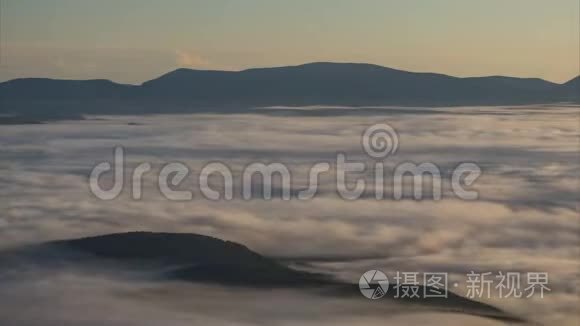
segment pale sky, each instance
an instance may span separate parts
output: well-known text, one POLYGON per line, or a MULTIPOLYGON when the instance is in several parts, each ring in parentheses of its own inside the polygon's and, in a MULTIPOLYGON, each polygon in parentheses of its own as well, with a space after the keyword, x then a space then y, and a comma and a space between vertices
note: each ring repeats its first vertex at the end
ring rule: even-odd
POLYGON ((237 70, 253 67, 291 65, 314 61, 367 62, 404 70, 434 72, 460 76, 505 75, 523 77, 538 77, 557 82, 566 81, 580 74, 580 0, 281 0, 209 0, 203 1, 181 0, 1 0, 0 37, 0 80, 22 77, 43 77, 85 79, 104 78, 127 83, 139 83, 179 67, 237 70))

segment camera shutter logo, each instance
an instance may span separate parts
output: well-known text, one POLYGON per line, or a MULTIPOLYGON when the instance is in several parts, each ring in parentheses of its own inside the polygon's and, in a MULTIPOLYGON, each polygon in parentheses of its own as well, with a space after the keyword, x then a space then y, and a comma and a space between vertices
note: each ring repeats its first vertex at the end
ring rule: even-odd
POLYGON ((366 298, 374 300, 382 298, 386 293, 389 286, 389 282, 387 276, 382 272, 378 270, 369 270, 362 275, 359 280, 359 288, 361 292, 366 298))

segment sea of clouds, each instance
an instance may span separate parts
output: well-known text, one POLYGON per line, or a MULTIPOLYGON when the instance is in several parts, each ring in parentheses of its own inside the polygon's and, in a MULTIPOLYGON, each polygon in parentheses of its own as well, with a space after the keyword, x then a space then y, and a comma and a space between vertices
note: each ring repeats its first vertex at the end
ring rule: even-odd
MULTIPOLYGON (((532 107, 471 107, 412 110, 383 108, 383 112, 345 109, 343 113, 330 116, 313 112, 322 108, 301 108, 297 110, 262 109, 250 114, 213 114, 91 117, 83 121, 65 121, 36 125, 0 126, 0 248, 6 249, 44 241, 135 230, 199 233, 239 242, 264 255, 305 262, 311 267, 355 283, 367 269, 380 269, 391 275, 397 271, 450 272, 450 279, 463 283, 467 272, 530 271, 549 272, 551 291, 542 299, 479 299, 518 315, 545 324, 574 325, 580 318, 578 293, 580 268, 580 220, 578 214, 579 137, 578 106, 536 106, 532 107), (371 195, 350 202, 337 195, 332 179, 322 179, 319 193, 312 201, 244 199, 237 195, 232 201, 207 201, 196 189, 196 175, 207 162, 222 161, 238 176, 246 165, 253 162, 283 162, 293 173, 293 190, 304 188, 313 162, 327 161, 332 164, 337 152, 345 152, 349 159, 373 162, 362 150, 359 137, 368 126, 385 121, 399 132, 399 151, 385 160, 388 167, 404 161, 433 162, 446 172, 461 162, 476 162, 484 171, 473 187, 480 193, 477 201, 463 201, 446 190, 441 201, 376 199, 371 195), (165 163, 179 161, 190 167, 192 174, 180 187, 194 191, 192 201, 171 202, 159 193, 155 172, 145 175, 142 200, 131 200, 129 185, 117 200, 101 201, 89 191, 88 174, 98 162, 113 161, 113 146, 124 146, 128 172, 140 162, 150 162, 156 170, 165 163)), ((108 325, 153 325, 163 321, 166 325, 215 324, 312 325, 361 323, 405 325, 424 324, 468 324, 495 325, 499 322, 452 314, 388 309, 377 311, 377 306, 320 298, 292 292, 261 292, 205 288, 192 285, 176 284, 161 286, 135 280, 89 276, 78 272, 44 273, 40 271, 4 281, 0 272, 0 319, 12 325, 108 325)), ((465 296, 464 287, 453 290, 465 296)))

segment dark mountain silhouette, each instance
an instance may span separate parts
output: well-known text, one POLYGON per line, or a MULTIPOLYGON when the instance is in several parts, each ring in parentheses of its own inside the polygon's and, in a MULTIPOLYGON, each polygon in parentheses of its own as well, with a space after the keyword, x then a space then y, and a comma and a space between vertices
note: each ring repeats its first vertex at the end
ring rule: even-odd
MULTIPOLYGON (((155 280, 178 280, 192 282, 251 288, 290 288, 316 291, 318 294, 364 300, 359 291, 358 284, 350 284, 326 275, 293 269, 280 261, 260 255, 244 246, 236 243, 196 234, 157 233, 147 232, 131 232, 71 240, 55 241, 0 253, 0 266, 13 266, 15 261, 23 261, 28 267, 32 263, 46 266, 87 267, 91 274, 97 273, 101 269, 109 273, 121 273, 129 270, 156 274, 155 280)), ((467 299, 449 292, 448 298, 433 298, 397 299, 401 302, 417 304, 425 308, 461 313, 513 322, 524 321, 492 306, 467 299)), ((385 298, 394 300, 394 284, 391 284, 385 298)), ((419 293, 423 293, 422 286, 419 293)))
POLYGON ((291 286, 330 282, 329 278, 324 276, 290 269, 274 260, 262 256, 239 244, 210 237, 196 234, 133 232, 132 233, 116 234, 81 239, 51 242, 49 246, 61 247, 90 254, 100 258, 117 260, 126 263, 146 263, 161 266, 165 268, 172 267, 166 277, 194 281, 198 281, 257 286, 291 286))
POLYGON ((64 100, 87 99, 119 99, 129 94, 129 90, 136 86, 118 84, 111 81, 102 79, 88 80, 63 80, 43 78, 23 78, 8 81, 0 84, 1 93, 2 99, 14 99, 47 100, 55 99, 64 100))
POLYGON ((498 76, 461 78, 431 73, 415 73, 368 64, 318 62, 295 66, 251 69, 240 71, 223 71, 178 69, 137 86, 119 84, 106 80, 59 80, 35 78, 18 79, 0 83, 0 114, 38 114, 56 112, 61 114, 136 113, 162 113, 245 110, 249 107, 279 105, 351 105, 355 106, 382 105, 425 106, 486 105, 549 103, 567 101, 580 102, 578 78, 562 85, 535 78, 518 78, 498 76))
POLYGON ((580 95, 580 76, 576 76, 578 77, 574 78, 567 82, 562 85, 563 87, 562 86, 563 89, 571 92, 577 97, 580 95))
POLYGON ((580 75, 570 80, 563 85, 570 86, 579 86, 580 84, 580 75))

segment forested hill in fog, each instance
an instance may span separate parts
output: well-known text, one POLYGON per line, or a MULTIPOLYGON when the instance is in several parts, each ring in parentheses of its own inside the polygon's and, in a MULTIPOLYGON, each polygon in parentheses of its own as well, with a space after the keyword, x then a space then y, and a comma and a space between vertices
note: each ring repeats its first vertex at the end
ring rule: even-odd
POLYGON ((417 73, 398 70, 370 64, 328 63, 321 62, 294 66, 251 69, 240 71, 222 71, 178 69, 139 85, 125 85, 106 80, 60 80, 41 78, 23 78, 0 83, 0 114, 42 114, 157 113, 194 112, 202 110, 231 110, 259 106, 288 105, 346 105, 357 106, 380 105, 423 106, 492 105, 529 104, 564 102, 580 102, 580 76, 562 85, 536 78, 519 78, 499 76, 462 78, 432 73, 417 73))
MULTIPOLYGON (((327 275, 294 269, 274 259, 263 256, 240 244, 198 234, 141 232, 129 232, 92 237, 48 242, 0 252, 0 264, 17 270, 23 266, 35 266, 39 268, 46 268, 52 272, 69 270, 86 271, 93 275, 109 276, 116 275, 135 275, 136 271, 141 276, 154 280, 159 287, 166 282, 184 282, 209 285, 234 287, 238 289, 266 289, 270 291, 278 289, 292 289, 302 291, 309 291, 332 298, 347 298, 359 300, 367 300, 360 294, 359 285, 343 281, 327 275)), ((459 296, 449 291, 446 297, 416 298, 396 298, 394 284, 390 284, 383 301, 395 300, 401 304, 414 305, 415 309, 423 308, 435 312, 439 311, 472 315, 516 323, 524 323, 523 319, 490 305, 459 296)), ((419 294, 424 292, 421 284, 419 294)))

